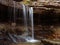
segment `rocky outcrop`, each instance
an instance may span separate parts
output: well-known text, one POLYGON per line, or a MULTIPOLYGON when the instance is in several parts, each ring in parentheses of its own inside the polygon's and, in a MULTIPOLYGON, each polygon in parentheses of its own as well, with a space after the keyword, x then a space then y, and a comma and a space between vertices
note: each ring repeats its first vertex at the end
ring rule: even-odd
POLYGON ((14 4, 17 5, 15 7, 17 8, 21 8, 21 3, 13 1, 14 0, 0 0, 0 3, 6 6, 14 7, 14 4))

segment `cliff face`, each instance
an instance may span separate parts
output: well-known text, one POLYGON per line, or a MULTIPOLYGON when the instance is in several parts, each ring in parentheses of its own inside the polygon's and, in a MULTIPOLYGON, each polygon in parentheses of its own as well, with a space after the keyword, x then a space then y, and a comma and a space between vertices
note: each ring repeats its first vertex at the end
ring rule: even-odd
POLYGON ((19 2, 24 0, 13 0, 19 2))
POLYGON ((14 4, 17 5, 15 7, 17 8, 21 8, 21 4, 18 2, 11 0, 1 0, 3 1, 0 0, 0 4, 7 6, 14 7, 14 4))

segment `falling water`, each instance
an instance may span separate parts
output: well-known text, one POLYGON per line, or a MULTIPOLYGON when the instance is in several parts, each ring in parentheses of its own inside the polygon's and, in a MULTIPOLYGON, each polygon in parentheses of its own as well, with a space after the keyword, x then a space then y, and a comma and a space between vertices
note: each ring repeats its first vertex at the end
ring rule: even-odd
POLYGON ((14 12, 13 10, 14 20, 13 20, 15 24, 15 1, 13 1, 14 9, 13 8, 14 12))
POLYGON ((32 39, 34 39, 34 29, 33 18, 33 7, 29 7, 29 18, 31 22, 31 25, 32 29, 31 27, 32 33, 32 39))
POLYGON ((29 7, 29 18, 30 22, 29 22, 31 26, 32 33, 32 37, 27 37, 27 42, 36 43, 34 42, 39 42, 39 40, 36 40, 34 37, 34 28, 33 17, 33 7, 29 7))
POLYGON ((26 35, 28 35, 28 31, 27 22, 27 12, 26 7, 23 3, 23 13, 24 21, 24 25, 25 29, 24 30, 26 31, 26 35))
POLYGON ((27 6, 23 5, 23 11, 24 19, 24 23, 26 31, 26 36, 22 37, 24 39, 28 42, 36 42, 36 40, 34 40, 34 33, 33 22, 33 8, 32 7, 30 8, 27 6), (28 16, 27 18, 28 12, 29 10, 29 15, 31 16, 29 16, 31 21, 32 33, 32 38, 29 36, 27 35, 29 34, 28 31, 29 33, 28 29, 27 25, 28 27, 27 22, 28 16))
MULTIPOLYGON (((15 22, 16 24, 15 19, 15 1, 13 1, 14 7, 13 11, 14 9, 13 13, 14 21, 13 19, 14 23, 12 23, 12 30, 15 34, 14 28, 15 30, 15 22)), ((9 37, 11 38, 14 43, 17 43, 16 39, 11 35, 13 34, 8 33, 9 37)))

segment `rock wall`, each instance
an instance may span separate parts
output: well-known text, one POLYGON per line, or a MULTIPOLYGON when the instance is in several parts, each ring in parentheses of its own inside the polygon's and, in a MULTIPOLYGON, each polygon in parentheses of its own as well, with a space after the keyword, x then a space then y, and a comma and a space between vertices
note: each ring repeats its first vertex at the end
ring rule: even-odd
POLYGON ((22 8, 21 3, 13 1, 14 0, 0 0, 0 3, 6 6, 14 7, 14 6, 14 2, 16 6, 15 7, 17 8, 21 8, 21 6, 22 8))

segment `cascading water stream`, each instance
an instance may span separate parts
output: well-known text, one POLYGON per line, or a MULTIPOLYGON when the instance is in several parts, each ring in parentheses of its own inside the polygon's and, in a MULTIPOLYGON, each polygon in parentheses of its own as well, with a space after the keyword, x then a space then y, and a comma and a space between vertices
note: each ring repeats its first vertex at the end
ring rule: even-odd
POLYGON ((24 28, 25 26, 24 30, 27 32, 25 32, 26 36, 28 35, 28 31, 27 22, 27 13, 28 13, 25 5, 23 4, 22 3, 23 7, 23 11, 24 23, 24 28))
POLYGON ((15 24, 15 13, 16 15, 15 10, 15 1, 13 1, 14 7, 13 16, 14 14, 14 20, 13 20, 15 24))
MULTIPOLYGON (((15 19, 15 1, 13 1, 14 7, 13 11, 13 15, 14 19, 13 20, 12 27, 11 27, 13 32, 16 32, 14 31, 15 27, 15 22, 16 24, 15 19)), ((9 36, 14 43, 17 43, 16 39, 14 38, 12 34, 8 33, 9 36)))
MULTIPOLYGON (((31 42, 34 43, 39 41, 37 40, 35 40, 34 37, 34 29, 33 16, 33 7, 28 7, 27 5, 27 7, 23 4, 22 3, 23 9, 23 13, 24 23, 24 27, 25 33, 21 35, 15 35, 17 34, 10 35, 12 34, 8 33, 10 38, 11 38, 14 43, 17 43, 17 40, 16 39, 17 37, 17 39, 24 40, 27 42, 31 42), (28 16, 28 10, 29 12, 29 16, 30 22, 29 22, 31 26, 32 33, 32 37, 28 36, 29 35, 28 31, 29 32, 28 28, 28 24, 27 19, 28 19, 27 14, 28 16), (16 37, 15 39, 14 37, 15 37, 16 37)), ((14 22, 12 23, 16 23, 15 17, 16 19, 15 14, 16 16, 15 10, 16 12, 15 7, 15 2, 13 2, 14 4, 14 22)), ((14 24, 12 29, 14 32, 15 26, 14 24)), ((24 41, 20 41, 22 42, 24 41)))
POLYGON ((34 39, 34 29, 33 16, 33 7, 31 7, 25 6, 23 3, 23 9, 24 21, 25 29, 26 33, 24 34, 28 34, 23 37, 23 36, 21 37, 27 41, 25 42, 31 42, 32 43, 39 42, 39 41, 34 39), (32 33, 32 37, 28 36, 29 35, 28 31, 29 33, 28 26, 27 20, 28 18, 27 16, 28 14, 29 11, 29 17, 30 22, 29 22, 31 26, 32 33))
POLYGON ((31 22, 31 26, 32 34, 32 39, 34 39, 34 28, 33 17, 33 7, 29 7, 29 18, 31 22))
POLYGON ((29 19, 30 21, 29 22, 31 27, 32 33, 32 37, 27 37, 27 42, 35 43, 36 42, 40 42, 34 38, 34 27, 33 16, 33 7, 29 7, 28 9, 29 13, 29 19))

